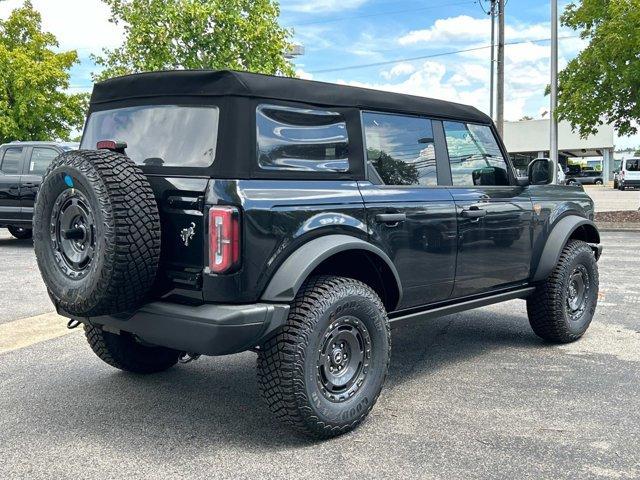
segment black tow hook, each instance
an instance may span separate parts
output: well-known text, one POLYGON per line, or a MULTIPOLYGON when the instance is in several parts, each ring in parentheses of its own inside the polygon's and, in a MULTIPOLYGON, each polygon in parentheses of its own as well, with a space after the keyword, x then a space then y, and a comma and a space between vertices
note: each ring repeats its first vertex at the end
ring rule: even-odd
POLYGON ((67 328, 71 330, 76 328, 82 323, 79 321, 74 319, 70 319, 67 324, 67 328))
POLYGON ((202 355, 185 352, 182 352, 179 358, 179 363, 185 364, 189 363, 198 359, 202 355))

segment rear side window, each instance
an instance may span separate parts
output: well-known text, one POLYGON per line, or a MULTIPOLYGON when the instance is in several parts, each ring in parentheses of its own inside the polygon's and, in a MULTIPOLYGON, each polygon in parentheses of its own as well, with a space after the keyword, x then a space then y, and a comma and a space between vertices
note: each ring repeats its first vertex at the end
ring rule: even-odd
POLYGON ((362 116, 366 143, 367 161, 373 167, 386 185, 412 185, 433 186, 437 185, 437 176, 435 150, 432 125, 431 120, 419 117, 378 113, 364 112, 362 116))
POLYGON ((29 173, 37 175, 43 175, 49 165, 53 159, 57 157, 60 154, 55 150, 50 148, 34 147, 32 151, 30 164, 29 167, 29 173))
POLYGON ((169 105, 131 107, 95 112, 91 114, 86 126, 81 145, 82 149, 95 149, 98 141, 103 140, 123 141, 127 143, 126 153, 136 164, 153 166, 206 167, 213 163, 216 149, 219 114, 218 107, 193 107, 169 105))
POLYGON ((627 160, 626 163, 626 170, 629 171, 635 172, 640 171, 640 160, 636 159, 631 159, 633 160, 627 160))
POLYGON ((349 147, 346 120, 340 113, 317 109, 308 109, 269 105, 259 105, 256 113, 258 167, 267 170, 306 172, 347 172, 349 168, 349 147))
POLYGON ((0 164, 0 169, 4 174, 13 175, 21 173, 23 147, 8 147, 5 151, 3 155, 2 160, 0 164))
POLYGON ((453 186, 494 186, 509 185, 508 166, 490 127, 485 125, 480 125, 449 121, 443 122, 450 161, 453 186))

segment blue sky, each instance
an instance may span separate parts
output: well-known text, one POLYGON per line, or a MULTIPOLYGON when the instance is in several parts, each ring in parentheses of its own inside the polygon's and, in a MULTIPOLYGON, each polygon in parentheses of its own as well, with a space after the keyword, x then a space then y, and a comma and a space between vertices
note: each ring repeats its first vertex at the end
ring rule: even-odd
MULTIPOLYGON (((300 77, 343 83, 446 99, 471 104, 488 113, 489 107, 489 66, 490 50, 483 47, 489 44, 490 28, 488 16, 482 11, 479 0, 409 0, 401 1, 379 0, 281 0, 281 24, 293 28, 296 42, 305 46, 305 55, 294 60, 300 77), (450 55, 441 54, 467 49, 477 50, 450 55), (402 59, 428 57, 409 61, 402 59)), ((549 2, 530 0, 508 0, 506 11, 506 42, 518 42, 506 48, 506 93, 505 112, 507 120, 517 120, 526 115, 538 118, 548 110, 548 98, 542 93, 549 80, 549 42, 533 42, 550 37, 549 2)), ((121 40, 121 31, 107 22, 108 10, 100 0, 33 0, 34 6, 42 12, 44 28, 57 35, 62 48, 76 48, 83 63, 73 68, 71 84, 74 91, 91 90, 90 74, 95 68, 89 58, 90 53, 118 45, 121 40)), ((579 38, 565 38, 560 42, 560 64, 561 68, 585 46, 579 38)), ((5 17, 11 9, 21 4, 23 0, 6 0, 0 3, 0 18, 5 17)), ((640 137, 617 140, 617 146, 640 146, 640 137)), ((561 37, 575 37, 575 32, 561 30, 561 37)))

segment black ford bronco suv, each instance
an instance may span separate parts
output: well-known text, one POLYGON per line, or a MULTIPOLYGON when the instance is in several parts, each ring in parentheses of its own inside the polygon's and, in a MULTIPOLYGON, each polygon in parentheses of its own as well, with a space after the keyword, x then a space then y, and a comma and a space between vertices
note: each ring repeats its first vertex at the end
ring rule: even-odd
POLYGON ((535 333, 549 342, 572 342, 583 335, 592 320, 598 297, 599 232, 593 222, 594 204, 581 188, 550 185, 555 174, 547 159, 532 162, 526 179, 517 177, 491 119, 474 108, 437 100, 303 80, 224 71, 177 71, 140 74, 112 79, 95 85, 80 150, 63 153, 50 164, 37 197, 33 227, 38 266, 59 313, 83 324, 90 347, 105 362, 119 369, 140 373, 158 372, 199 355, 222 355, 251 350, 256 351, 260 392, 274 414, 312 436, 327 437, 346 432, 360 423, 376 403, 387 374, 391 348, 390 323, 422 320, 513 299, 526 299, 529 321, 535 333))

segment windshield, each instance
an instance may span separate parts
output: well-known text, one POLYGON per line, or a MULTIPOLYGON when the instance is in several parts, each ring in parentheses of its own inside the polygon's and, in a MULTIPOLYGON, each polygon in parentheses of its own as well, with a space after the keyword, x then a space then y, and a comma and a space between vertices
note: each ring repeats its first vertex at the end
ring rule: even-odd
POLYGON ((127 143, 126 153, 136 164, 158 166, 204 167, 213 164, 216 148, 219 113, 218 107, 190 107, 170 105, 131 107, 95 112, 90 115, 86 126, 81 145, 82 149, 95 149, 99 140, 113 140, 127 143))

